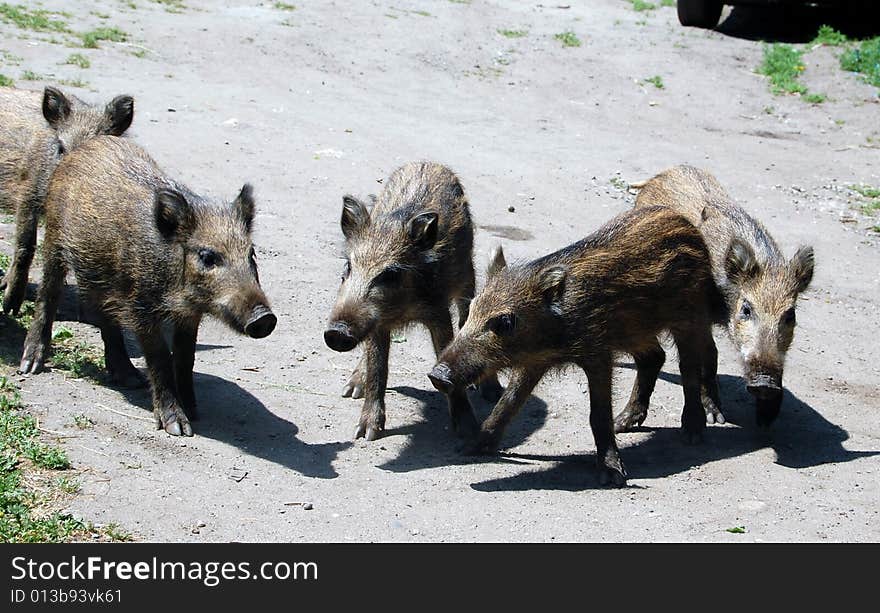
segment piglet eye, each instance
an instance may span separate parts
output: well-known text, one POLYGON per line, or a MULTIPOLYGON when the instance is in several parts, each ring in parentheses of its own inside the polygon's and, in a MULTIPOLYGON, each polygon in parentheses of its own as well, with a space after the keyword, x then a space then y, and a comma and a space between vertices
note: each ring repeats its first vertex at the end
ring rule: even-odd
POLYGON ((380 274, 375 277, 373 283, 374 285, 391 286, 399 284, 402 277, 402 272, 399 268, 389 267, 383 270, 380 274))
POLYGON ((744 300, 741 306, 739 317, 743 320, 747 320, 751 319, 752 315, 752 305, 746 300, 744 300))
POLYGON ((490 320, 489 325, 490 329, 497 335, 502 336, 512 333, 516 326, 517 320, 515 314, 502 314, 490 320))
POLYGON ((57 149, 58 155, 64 155, 67 151, 67 150, 63 142, 59 140, 57 143, 57 149))
POLYGON ((796 313, 794 307, 785 312, 783 319, 786 324, 791 325, 795 324, 796 320, 796 313))
POLYGON ((208 269, 213 268, 221 264, 222 260, 221 256, 216 252, 207 248, 203 248, 198 251, 198 255, 201 265, 208 269))

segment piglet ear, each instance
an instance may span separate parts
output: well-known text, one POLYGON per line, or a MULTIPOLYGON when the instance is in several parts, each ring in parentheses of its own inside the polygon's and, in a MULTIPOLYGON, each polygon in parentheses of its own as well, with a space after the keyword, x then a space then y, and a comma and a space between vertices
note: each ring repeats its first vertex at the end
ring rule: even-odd
POLYGON ((729 245, 725 258, 724 265, 726 273, 730 281, 737 284, 741 284, 757 275, 759 271, 759 266, 753 250, 750 245, 738 238, 734 238, 729 245))
POLYGON ((71 106, 70 102, 64 94, 59 90, 48 85, 44 90, 42 105, 42 110, 44 117, 53 128, 56 128, 69 117, 71 110, 71 106))
POLYGON ((800 293, 806 290, 810 284, 813 276, 814 268, 814 254, 812 246, 801 246, 793 257, 789 265, 792 274, 795 280, 795 292, 800 293))
POLYGON ((251 231, 255 213, 255 203, 253 195, 253 189, 250 183, 245 183, 241 189, 239 194, 233 203, 233 206, 236 212, 245 225, 249 233, 251 231))
POLYGON ((184 237, 191 231, 194 220, 192 207, 183 194, 173 189, 160 189, 155 193, 154 210, 154 216, 156 225, 161 235, 166 239, 171 240, 184 237))
POLYGON ((109 122, 108 134, 114 136, 121 136, 130 126, 133 120, 134 108, 134 100, 131 96, 125 95, 116 96, 105 108, 105 114, 109 122))
POLYGON ((539 287, 546 301, 554 312, 561 314, 562 299, 565 287, 565 280, 567 276, 567 272, 565 268, 561 266, 555 266, 544 270, 540 273, 539 282, 539 287))
POLYGON ((487 279, 491 279, 493 277, 506 267, 507 265, 506 259, 501 245, 497 245, 493 250, 487 270, 487 279))
POLYGON ((343 198, 343 208, 341 218, 341 228, 346 239, 350 239, 369 225, 369 214, 367 206, 361 201, 352 195, 345 195, 343 198))
POLYGON ((417 247, 423 250, 432 248, 437 241, 438 231, 438 215, 434 212, 426 212, 413 217, 408 224, 408 231, 410 238, 417 247))

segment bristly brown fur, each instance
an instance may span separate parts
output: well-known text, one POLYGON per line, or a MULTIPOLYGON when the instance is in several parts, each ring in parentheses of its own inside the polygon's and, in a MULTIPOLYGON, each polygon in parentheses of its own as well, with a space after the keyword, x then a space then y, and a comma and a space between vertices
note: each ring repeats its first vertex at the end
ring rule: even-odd
POLYGON ((464 385, 498 369, 511 369, 511 384, 483 426, 475 450, 497 446, 503 428, 547 370, 572 362, 585 369, 590 380, 591 418, 603 477, 620 484, 626 476, 616 451, 611 422, 611 365, 616 352, 634 355, 640 371, 630 404, 644 413, 664 356, 656 337, 669 330, 679 349, 686 401, 682 424, 690 437, 698 437, 706 423, 699 397, 700 368, 711 337, 711 324, 717 289, 712 281, 708 251, 697 229, 683 217, 660 206, 624 212, 585 239, 549 255, 522 265, 506 266, 500 251, 493 259, 485 289, 474 299, 469 320, 441 356, 432 374, 440 381, 447 372, 455 384, 464 385))
MULTIPOLYGON (((347 259, 342 281, 325 336, 328 346, 346 352, 363 341, 364 356, 343 392, 345 396, 364 397, 364 404, 356 435, 372 439, 382 435, 385 418, 384 400, 390 330, 420 322, 429 328, 435 348, 438 353, 453 336, 449 309, 451 302, 457 306, 460 326, 466 321, 475 286, 472 260, 473 230, 468 201, 458 177, 447 167, 433 162, 408 163, 392 173, 371 206, 351 196, 344 197, 341 226, 346 242, 347 259)), ((458 390, 450 399, 450 410, 454 427, 475 428, 476 423, 464 390, 458 390)))
POLYGON ((157 424, 172 434, 192 434, 186 414, 195 410, 192 376, 196 334, 203 315, 213 315, 238 332, 259 338, 271 333, 275 321, 259 283, 251 238, 254 204, 251 188, 246 184, 232 204, 218 203, 198 195, 163 172, 143 149, 124 139, 100 135, 64 157, 53 174, 47 193, 43 280, 39 289, 34 320, 26 339, 21 368, 22 372, 39 372, 48 353, 57 301, 67 268, 74 272, 82 301, 95 311, 105 344, 107 369, 121 383, 134 384, 139 378, 126 353, 119 326, 135 331, 143 348, 151 380, 157 424), (174 324, 173 362, 160 331, 166 321, 174 324))
POLYGON ((778 246, 765 227, 734 202, 714 177, 706 171, 688 166, 678 166, 660 173, 643 184, 636 200, 636 207, 662 205, 682 214, 699 227, 712 256, 713 274, 725 300, 726 314, 724 320, 731 338, 744 363, 747 383, 751 390, 773 397, 767 400, 758 421, 769 424, 778 412, 782 396, 782 378, 785 356, 792 342, 795 326, 795 309, 798 295, 808 287, 813 275, 814 259, 812 247, 801 247, 790 261, 786 260, 778 246))
POLYGON ((61 157, 95 136, 102 135, 120 136, 128 129, 133 117, 133 99, 128 96, 117 96, 104 108, 93 106, 51 87, 47 87, 42 93, 4 88, 0 88, 0 210, 13 211, 16 217, 16 246, 11 267, 0 285, 0 289, 5 289, 3 304, 4 312, 17 312, 24 298, 29 269, 36 245, 37 229, 50 177, 61 157))

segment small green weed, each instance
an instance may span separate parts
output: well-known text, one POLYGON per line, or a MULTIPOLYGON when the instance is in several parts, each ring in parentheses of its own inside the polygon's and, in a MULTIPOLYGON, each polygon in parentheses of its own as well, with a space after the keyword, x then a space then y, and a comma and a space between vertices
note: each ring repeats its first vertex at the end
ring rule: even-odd
POLYGON ((554 38, 562 43, 563 47, 580 47, 582 43, 581 41, 573 31, 566 31, 561 33, 554 35, 554 38))
POLYGON ((664 89, 665 87, 664 83, 661 76, 657 75, 652 77, 644 79, 644 82, 649 83, 653 85, 658 89, 664 89))
POLYGON ((81 34, 82 46, 86 48, 98 48, 99 41, 124 42, 128 40, 128 34, 116 27, 101 27, 81 34))
POLYGON ((89 59, 82 54, 78 53, 73 53, 63 62, 67 65, 73 65, 78 67, 84 69, 90 68, 91 64, 89 59))
POLYGON ((871 39, 865 40, 853 48, 846 51, 840 58, 841 67, 846 71, 862 73, 866 81, 876 87, 880 87, 880 36, 871 39))

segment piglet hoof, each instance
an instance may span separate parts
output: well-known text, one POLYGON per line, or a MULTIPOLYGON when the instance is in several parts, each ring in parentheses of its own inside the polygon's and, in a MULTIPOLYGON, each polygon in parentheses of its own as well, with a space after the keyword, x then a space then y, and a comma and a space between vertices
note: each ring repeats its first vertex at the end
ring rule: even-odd
POLYGON ((47 353, 47 345, 41 342, 26 342, 19 368, 19 372, 25 375, 36 374, 40 372, 44 369, 46 353, 47 353))
POLYGON ((647 407, 642 406, 635 403, 630 403, 614 418, 614 432, 618 433, 630 431, 636 427, 642 425, 647 416, 647 407))
POLYGON ((606 467, 599 467, 599 482, 601 486, 622 487, 626 486, 626 477, 625 472, 619 469, 606 467))
POLYGON ((15 285, 8 285, 5 289, 3 299, 3 312, 6 314, 18 315, 25 296, 25 286, 19 287, 15 285))
POLYGON ((720 409, 714 401, 707 397, 703 397, 703 406, 705 411, 707 424, 723 424, 727 421, 720 409))
POLYGON ((161 426, 169 435, 176 436, 193 436, 193 432, 189 420, 182 410, 177 407, 174 406, 166 408, 160 419, 161 426))
POLYGON ((363 438, 368 441, 373 441, 382 437, 384 433, 384 420, 377 421, 364 421, 360 422, 355 433, 354 439, 363 438))
POLYGON ((360 369, 356 369, 343 389, 342 396, 347 398, 348 397, 355 399, 363 398, 364 394, 364 390, 363 377, 360 369))
POLYGON ((363 398, 364 393, 363 386, 359 384, 354 384, 350 382, 343 389, 342 397, 348 398, 357 399, 363 398))

